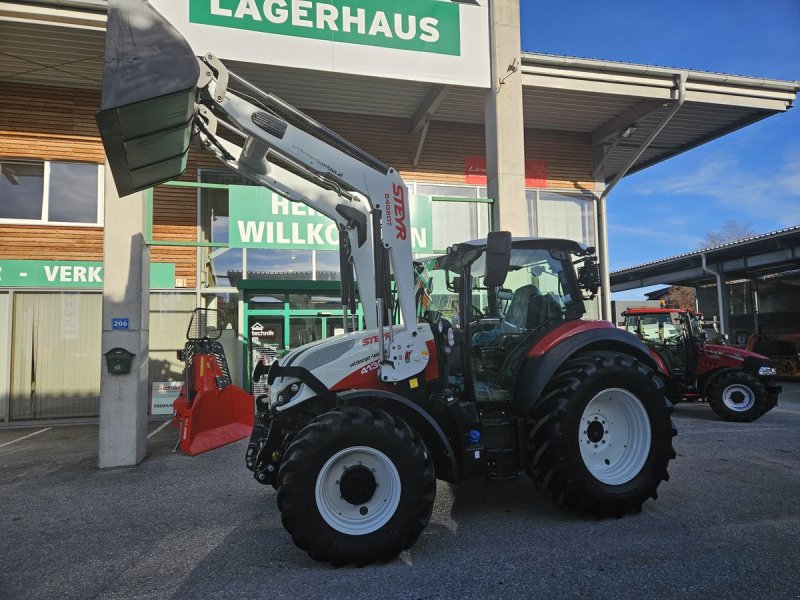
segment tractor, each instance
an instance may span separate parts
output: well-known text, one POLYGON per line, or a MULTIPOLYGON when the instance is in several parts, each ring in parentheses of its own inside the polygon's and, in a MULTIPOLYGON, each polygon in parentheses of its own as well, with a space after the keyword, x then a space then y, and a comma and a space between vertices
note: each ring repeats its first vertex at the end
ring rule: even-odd
POLYGON ((667 395, 674 402, 705 399, 717 415, 727 421, 752 422, 776 406, 781 389, 776 380, 776 367, 768 357, 740 348, 708 343, 702 319, 697 313, 684 309, 656 308, 631 308, 623 313, 626 330, 637 335, 667 366, 668 378, 667 395))
POLYGON ((192 137, 229 168, 253 182, 329 217, 339 229, 343 334, 295 348, 270 366, 267 377, 270 392, 259 399, 245 459, 257 482, 275 487, 282 521, 297 546, 314 558, 338 565, 388 561, 414 544, 431 517, 438 480, 454 483, 467 479, 508 480, 527 474, 539 490, 563 507, 605 517, 637 512, 667 478, 675 431, 663 382, 663 363, 637 337, 604 321, 586 320, 585 300, 593 298, 600 281, 593 248, 567 239, 512 238, 508 232, 491 232, 485 239, 454 244, 444 256, 415 261, 412 253, 408 191, 399 172, 284 101, 239 77, 211 52, 198 57, 186 41, 147 1, 110 0, 102 104, 96 119, 120 196, 178 177, 184 171, 192 137), (359 300, 363 308, 365 330, 347 329, 359 300))

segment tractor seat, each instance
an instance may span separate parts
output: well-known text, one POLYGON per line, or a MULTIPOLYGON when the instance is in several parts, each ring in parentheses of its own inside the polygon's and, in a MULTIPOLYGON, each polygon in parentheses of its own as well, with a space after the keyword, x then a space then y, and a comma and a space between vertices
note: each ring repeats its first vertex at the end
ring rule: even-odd
POLYGON ((544 323, 554 317, 561 316, 563 312, 560 304, 553 294, 543 294, 533 283, 521 287, 514 292, 509 304, 505 317, 501 325, 502 331, 521 333, 531 331, 538 328, 544 323))

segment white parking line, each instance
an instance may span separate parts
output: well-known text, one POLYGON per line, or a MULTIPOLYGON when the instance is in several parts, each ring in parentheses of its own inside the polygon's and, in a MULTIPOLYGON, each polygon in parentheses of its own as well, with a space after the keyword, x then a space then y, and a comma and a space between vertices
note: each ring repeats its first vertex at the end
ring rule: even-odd
POLYGON ((49 427, 47 427, 49 428, 42 429, 16 439, 0 444, 0 448, 13 444, 20 441, 31 437, 45 432, 53 428, 49 427))
POLYGON ((166 421, 160 426, 155 430, 149 434, 148 435, 147 437, 148 439, 152 437, 158 433, 171 423, 171 420, 167 420, 169 421, 166 421))

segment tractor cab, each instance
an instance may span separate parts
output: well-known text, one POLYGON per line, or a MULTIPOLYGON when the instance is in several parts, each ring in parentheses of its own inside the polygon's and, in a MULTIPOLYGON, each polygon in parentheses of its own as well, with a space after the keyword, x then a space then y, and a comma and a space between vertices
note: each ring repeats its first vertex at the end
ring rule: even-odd
POLYGON ((507 272, 504 277, 496 277, 501 269, 492 264, 492 252, 487 252, 483 240, 454 245, 447 254, 416 263, 418 316, 431 323, 443 337, 447 385, 460 398, 473 398, 478 402, 506 402, 512 399, 517 372, 529 349, 549 332, 566 321, 580 319, 585 313, 584 292, 573 262, 592 261, 591 250, 573 240, 513 239, 510 245, 507 272))
POLYGON ((707 338, 701 320, 696 314, 684 309, 654 308, 631 308, 624 313, 626 330, 636 335, 663 360, 672 376, 684 375, 693 370, 699 347, 707 338))

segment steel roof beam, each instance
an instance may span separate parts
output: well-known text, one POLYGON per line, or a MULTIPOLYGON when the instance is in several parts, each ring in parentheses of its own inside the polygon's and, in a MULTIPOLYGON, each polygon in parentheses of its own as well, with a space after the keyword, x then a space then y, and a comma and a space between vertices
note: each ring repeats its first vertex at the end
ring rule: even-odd
POLYGON ((640 120, 663 108, 664 102, 653 100, 645 100, 638 103, 594 130, 591 134, 591 141, 592 145, 598 145, 603 144, 618 135, 628 127, 633 125, 640 120))
POLYGON ((432 86, 423 100, 417 109, 411 120, 411 133, 416 134, 420 132, 425 125, 426 121, 430 120, 435 112, 444 100, 450 90, 450 86, 440 84, 432 86))

